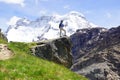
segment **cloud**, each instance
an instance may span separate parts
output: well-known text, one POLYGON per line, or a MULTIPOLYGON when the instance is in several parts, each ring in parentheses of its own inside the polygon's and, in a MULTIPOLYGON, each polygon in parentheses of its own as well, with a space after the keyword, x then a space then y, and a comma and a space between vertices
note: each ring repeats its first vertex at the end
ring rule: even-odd
POLYGON ((35 0, 35 5, 39 6, 37 5, 41 2, 47 2, 49 0, 35 0))
POLYGON ((26 0, 0 0, 0 2, 3 2, 9 4, 18 4, 22 6, 23 8, 25 5, 24 1, 26 0))
POLYGON ((45 9, 41 10, 39 12, 40 15, 46 15, 47 14, 47 10, 45 9))
POLYGON ((70 5, 66 5, 62 8, 66 9, 70 9, 70 5))
POLYGON ((22 18, 15 16, 13 16, 7 23, 7 25, 15 25, 18 20, 22 18))
POLYGON ((108 12, 106 14, 107 18, 112 18, 112 14, 108 12))

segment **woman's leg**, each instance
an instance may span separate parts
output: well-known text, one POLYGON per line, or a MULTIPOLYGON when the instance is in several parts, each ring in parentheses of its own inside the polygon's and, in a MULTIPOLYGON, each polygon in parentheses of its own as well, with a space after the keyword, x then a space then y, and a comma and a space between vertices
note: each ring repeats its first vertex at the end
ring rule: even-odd
POLYGON ((65 28, 64 30, 62 26, 60 29, 60 37, 62 37, 62 31, 64 31, 64 35, 66 36, 66 31, 65 28))
POLYGON ((60 37, 62 37, 62 28, 60 28, 60 37))
POLYGON ((66 30, 64 29, 63 29, 65 37, 66 35, 66 30))

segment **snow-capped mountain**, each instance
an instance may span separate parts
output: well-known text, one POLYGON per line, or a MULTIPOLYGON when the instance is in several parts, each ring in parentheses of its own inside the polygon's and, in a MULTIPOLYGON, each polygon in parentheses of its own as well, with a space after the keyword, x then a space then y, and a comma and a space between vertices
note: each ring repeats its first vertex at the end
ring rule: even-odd
POLYGON ((87 28, 98 27, 92 23, 88 22, 84 16, 81 13, 73 11, 69 13, 64 15, 57 15, 57 14, 50 16, 42 16, 34 21, 31 21, 25 18, 21 18, 17 19, 15 24, 9 26, 7 32, 6 30, 6 35, 8 39, 8 41, 26 42, 30 42, 39 40, 48 39, 58 38, 59 36, 59 24, 61 20, 64 20, 64 25, 65 23, 66 27, 64 27, 67 33, 67 36, 69 36, 75 32, 76 32, 77 29, 87 28))

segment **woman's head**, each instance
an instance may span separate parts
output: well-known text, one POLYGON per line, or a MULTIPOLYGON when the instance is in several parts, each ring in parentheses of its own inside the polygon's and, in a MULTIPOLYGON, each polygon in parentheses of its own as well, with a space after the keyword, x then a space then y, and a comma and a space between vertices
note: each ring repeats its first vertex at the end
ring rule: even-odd
POLYGON ((60 21, 63 22, 63 20, 60 21))

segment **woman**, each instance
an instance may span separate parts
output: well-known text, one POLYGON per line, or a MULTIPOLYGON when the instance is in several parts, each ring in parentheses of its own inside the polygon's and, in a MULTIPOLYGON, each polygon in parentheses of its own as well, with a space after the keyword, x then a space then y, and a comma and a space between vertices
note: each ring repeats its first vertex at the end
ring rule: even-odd
POLYGON ((66 30, 62 28, 64 27, 63 20, 61 20, 59 25, 60 33, 60 37, 62 37, 62 31, 64 31, 64 36, 66 36, 66 30))

